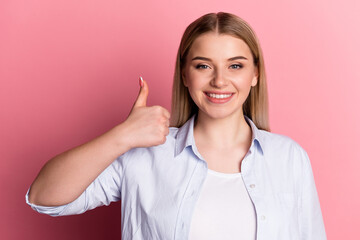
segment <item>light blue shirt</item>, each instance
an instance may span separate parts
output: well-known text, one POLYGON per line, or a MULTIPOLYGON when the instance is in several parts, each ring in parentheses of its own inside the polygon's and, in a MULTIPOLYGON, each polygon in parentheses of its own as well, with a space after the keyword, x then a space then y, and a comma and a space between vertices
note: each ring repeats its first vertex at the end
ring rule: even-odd
MULTIPOLYGON (((120 156, 96 178, 94 182, 74 201, 66 205, 54 207, 38 206, 30 203, 26 193, 26 202, 36 211, 53 216, 79 214, 102 205, 108 205, 113 201, 121 200, 121 219, 122 239, 140 239, 183 240, 188 238, 192 215, 208 170, 207 164, 196 148, 193 132, 194 120, 194 115, 180 128, 170 128, 170 132, 165 143, 161 145, 147 148, 134 148, 120 156)), ((307 153, 298 143, 286 136, 258 129, 246 115, 245 118, 252 130, 252 140, 251 147, 241 163, 242 177, 249 195, 255 207, 257 225, 256 240, 322 240, 326 239, 324 224, 311 166, 307 153)))

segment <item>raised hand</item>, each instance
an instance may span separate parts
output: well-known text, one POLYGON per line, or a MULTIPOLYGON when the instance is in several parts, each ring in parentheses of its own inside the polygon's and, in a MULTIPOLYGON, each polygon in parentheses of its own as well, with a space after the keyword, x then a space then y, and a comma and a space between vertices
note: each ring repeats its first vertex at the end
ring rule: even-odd
POLYGON ((149 147, 162 144, 166 142, 166 137, 169 133, 169 125, 170 113, 164 108, 160 106, 152 106, 150 107, 146 106, 146 103, 149 91, 147 83, 140 77, 139 83, 141 87, 137 98, 129 115, 127 119, 123 123, 125 129, 128 135, 126 139, 129 139, 129 144, 131 148, 138 147, 149 147))

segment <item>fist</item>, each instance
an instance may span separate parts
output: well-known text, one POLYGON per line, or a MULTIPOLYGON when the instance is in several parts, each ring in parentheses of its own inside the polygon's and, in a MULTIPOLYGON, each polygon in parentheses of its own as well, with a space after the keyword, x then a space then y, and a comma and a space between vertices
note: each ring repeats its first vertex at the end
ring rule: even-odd
POLYGON ((146 106, 147 97, 149 92, 147 83, 140 77, 139 83, 141 87, 138 95, 129 115, 125 121, 124 124, 127 130, 129 144, 131 148, 140 147, 149 147, 159 145, 165 143, 166 137, 169 133, 169 125, 170 113, 164 108, 160 106, 146 106))

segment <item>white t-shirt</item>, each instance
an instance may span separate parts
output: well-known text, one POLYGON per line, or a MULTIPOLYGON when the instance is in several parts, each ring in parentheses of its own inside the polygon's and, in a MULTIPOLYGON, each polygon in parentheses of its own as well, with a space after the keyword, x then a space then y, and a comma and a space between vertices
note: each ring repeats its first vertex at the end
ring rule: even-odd
POLYGON ((254 206, 247 192, 242 178, 241 173, 221 173, 208 169, 208 173, 200 193, 199 199, 196 203, 191 223, 189 238, 191 240, 199 240, 203 239, 210 240, 235 240, 256 240, 256 215, 254 206))

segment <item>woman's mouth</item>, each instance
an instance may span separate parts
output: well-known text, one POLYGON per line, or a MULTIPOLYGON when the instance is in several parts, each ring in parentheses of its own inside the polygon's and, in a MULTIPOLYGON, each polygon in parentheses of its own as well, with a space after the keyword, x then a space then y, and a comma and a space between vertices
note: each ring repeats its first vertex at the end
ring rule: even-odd
POLYGON ((204 92, 204 93, 210 102, 215 103, 225 103, 229 101, 231 101, 230 100, 234 94, 235 93, 220 93, 204 92))

